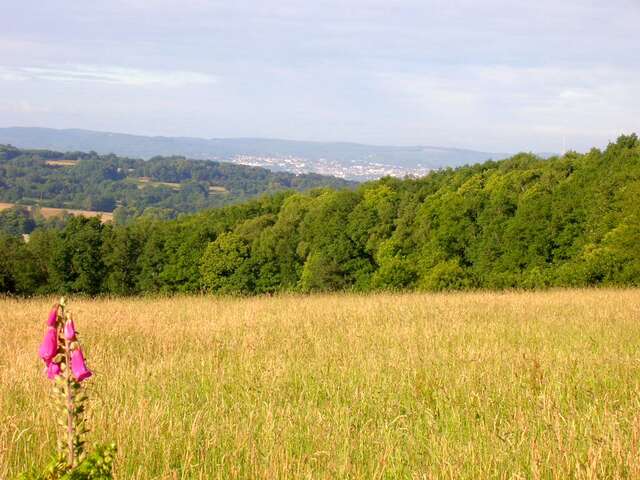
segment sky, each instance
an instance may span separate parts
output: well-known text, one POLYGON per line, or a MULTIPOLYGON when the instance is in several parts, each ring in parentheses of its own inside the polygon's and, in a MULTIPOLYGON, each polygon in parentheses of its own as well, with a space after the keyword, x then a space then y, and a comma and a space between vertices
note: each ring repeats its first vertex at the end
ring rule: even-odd
POLYGON ((206 1, 202 0, 117 0, 82 2, 75 0, 1 0, 4 20, 0 35, 0 126, 37 126, 57 128, 81 128, 147 135, 210 137, 260 137, 398 145, 433 145, 501 152, 529 151, 559 152, 565 147, 580 151, 603 146, 623 133, 640 132, 640 0, 277 0, 206 1))

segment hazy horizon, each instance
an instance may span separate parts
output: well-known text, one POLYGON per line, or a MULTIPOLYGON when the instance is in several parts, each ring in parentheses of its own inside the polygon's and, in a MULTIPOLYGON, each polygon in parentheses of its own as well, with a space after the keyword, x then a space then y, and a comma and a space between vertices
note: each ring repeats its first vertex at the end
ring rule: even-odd
POLYGON ((640 108, 640 59, 629 54, 640 44, 635 31, 640 18, 640 4, 631 0, 615 0, 606 4, 590 0, 519 2, 497 0, 445 2, 437 0, 419 1, 352 0, 346 5, 336 0, 319 2, 283 1, 271 6, 251 0, 228 3, 190 0, 177 4, 166 0, 97 2, 89 6, 66 0, 53 4, 30 1, 5 6, 8 21, 0 35, 0 126, 73 128, 139 135, 206 138, 263 138, 405 146, 424 145, 494 152, 560 152, 563 148, 584 151, 594 146, 602 147, 622 134, 638 130, 637 113, 640 108))
MULTIPOLYGON (((53 127, 38 125, 0 125, 0 129, 10 129, 14 128, 25 129, 42 129, 57 130, 61 131, 68 130, 82 131, 94 133, 161 138, 179 138, 200 140, 276 140, 290 142, 312 143, 325 144, 346 144, 361 145, 381 147, 419 147, 467 150, 476 151, 480 151, 482 149, 464 148, 453 145, 415 144, 407 143, 387 144, 368 142, 358 142, 347 140, 303 140, 296 138, 243 136, 221 137, 209 137, 189 135, 159 135, 109 130, 97 130, 79 127, 53 127)), ((516 152, 485 152, 488 153, 518 153, 516 152)), ((610 139, 610 141, 615 141, 615 139, 610 139)))

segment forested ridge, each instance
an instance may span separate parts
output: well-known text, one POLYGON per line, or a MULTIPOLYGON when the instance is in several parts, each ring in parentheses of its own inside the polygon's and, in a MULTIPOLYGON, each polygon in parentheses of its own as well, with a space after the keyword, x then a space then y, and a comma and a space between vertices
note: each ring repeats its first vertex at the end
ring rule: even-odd
POLYGON ((316 189, 305 193, 282 192, 240 204, 196 213, 168 221, 144 217, 125 225, 101 224, 98 219, 72 218, 61 228, 37 228, 26 242, 18 236, 0 238, 0 290, 21 294, 67 292, 126 294, 162 292, 270 293, 284 291, 313 291, 406 289, 541 288, 552 286, 640 285, 640 143, 636 135, 623 136, 602 151, 594 149, 585 154, 571 153, 545 160, 524 153, 505 160, 437 171, 419 179, 382 179, 351 190, 316 189))
POLYGON ((297 175, 285 172, 273 172, 263 168, 204 160, 193 160, 178 156, 156 157, 146 160, 91 153, 20 149, 7 145, 0 145, 0 202, 61 208, 113 212, 117 223, 125 223, 131 219, 143 215, 165 218, 175 218, 178 214, 236 203, 261 194, 267 194, 286 189, 303 190, 316 187, 348 187, 356 184, 341 179, 314 174, 297 175))

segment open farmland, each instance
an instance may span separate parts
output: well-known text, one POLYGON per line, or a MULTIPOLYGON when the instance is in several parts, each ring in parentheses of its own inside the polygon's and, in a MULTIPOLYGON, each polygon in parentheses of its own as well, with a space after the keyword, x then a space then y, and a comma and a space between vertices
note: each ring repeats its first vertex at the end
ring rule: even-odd
MULTIPOLYGON (((62 216, 65 214, 70 214, 76 216, 80 216, 88 218, 95 217, 100 217, 102 223, 105 223, 113 221, 113 213, 87 210, 44 207, 35 207, 40 214, 46 219, 62 216)), ((0 211, 18 206, 20 206, 12 203, 0 203, 0 211)), ((32 206, 22 206, 30 211, 34 211, 34 207, 32 206)))
POLYGON ((100 217, 102 223, 111 222, 113 219, 113 213, 87 210, 71 209, 52 208, 46 207, 40 207, 39 210, 44 218, 50 218, 54 217, 61 216, 66 213, 76 216, 80 216, 88 218, 95 217, 100 217))
MULTIPOLYGON (((402 294, 289 296, 245 299, 194 297, 83 300, 71 297, 68 308, 75 313, 94 375, 87 383, 92 400, 89 415, 92 441, 117 441, 116 479, 191 478, 638 478, 640 474, 640 290, 569 290, 535 293, 402 294)), ((11 478, 26 468, 42 464, 54 447, 55 419, 48 400, 49 382, 44 378, 37 352, 47 313, 54 299, 18 300, 0 300, 4 318, 0 347, 0 478, 11 478)))
POLYGON ((58 167, 67 167, 74 166, 78 164, 78 160, 60 159, 56 160, 49 160, 45 161, 45 164, 49 166, 58 167))

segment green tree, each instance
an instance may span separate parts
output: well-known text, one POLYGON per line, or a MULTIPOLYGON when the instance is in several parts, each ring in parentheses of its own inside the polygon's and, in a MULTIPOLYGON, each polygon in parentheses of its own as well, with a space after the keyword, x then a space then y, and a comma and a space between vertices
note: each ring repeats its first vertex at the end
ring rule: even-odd
POLYGON ((62 231, 51 258, 50 271, 53 289, 63 292, 81 292, 93 295, 100 293, 105 273, 105 267, 102 255, 102 236, 103 226, 97 218, 73 217, 62 231))
POLYGON ((107 274, 104 281, 104 290, 111 293, 122 295, 129 295, 138 292, 137 280, 139 273, 139 266, 138 261, 141 251, 141 244, 140 240, 133 230, 129 228, 124 227, 122 228, 106 228, 104 234, 104 240, 102 246, 102 254, 107 274))
POLYGON ((209 243, 204 252, 200 264, 203 286, 207 291, 225 294, 239 294, 251 291, 253 280, 249 261, 249 248, 246 242, 239 235, 228 232, 218 236, 215 241, 209 243))
POLYGON ((0 211, 0 231, 14 236, 31 233, 36 228, 36 223, 33 217, 27 208, 19 206, 17 206, 0 211))
POLYGON ((20 247, 20 241, 14 237, 4 234, 0 232, 0 293, 15 293, 16 289, 16 284, 15 271, 17 267, 16 261, 20 247))

